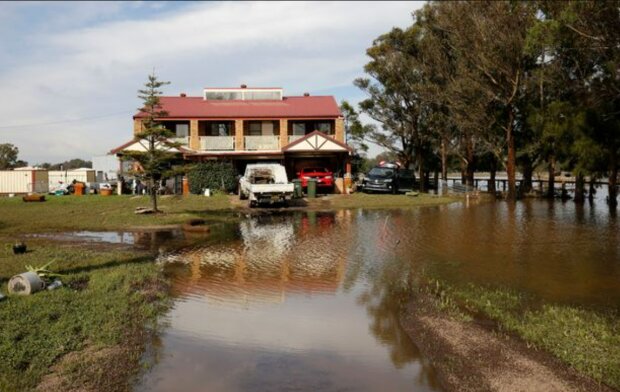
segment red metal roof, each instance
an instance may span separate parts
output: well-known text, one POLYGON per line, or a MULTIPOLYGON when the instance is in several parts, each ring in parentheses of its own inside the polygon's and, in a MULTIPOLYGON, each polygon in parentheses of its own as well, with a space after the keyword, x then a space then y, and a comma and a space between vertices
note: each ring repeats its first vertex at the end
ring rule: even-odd
MULTIPOLYGON (((281 100, 205 100, 201 97, 188 97, 166 96, 161 98, 162 109, 168 112, 167 118, 185 119, 192 118, 228 118, 232 119, 241 118, 336 118, 341 116, 339 108, 333 96, 305 96, 285 97, 281 100)), ((144 117, 142 113, 138 112, 134 117, 144 117)))

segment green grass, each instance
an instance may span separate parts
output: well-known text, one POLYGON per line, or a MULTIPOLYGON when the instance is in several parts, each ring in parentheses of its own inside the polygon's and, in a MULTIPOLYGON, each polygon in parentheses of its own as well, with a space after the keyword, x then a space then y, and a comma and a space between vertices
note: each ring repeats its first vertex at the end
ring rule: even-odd
POLYGON ((476 285, 454 286, 435 280, 430 283, 431 292, 439 298, 438 305, 452 311, 457 306, 462 313, 481 314, 495 321, 502 330, 516 334, 529 344, 549 352, 567 364, 598 381, 620 390, 620 316, 616 313, 603 314, 595 311, 567 305, 549 304, 536 305, 532 298, 516 291, 500 288, 481 287, 476 285))
POLYGON ((167 293, 161 272, 149 255, 119 250, 90 250, 68 245, 59 248, 56 244, 39 241, 32 244, 34 251, 16 257, 4 248, 0 251, 0 290, 6 294, 6 280, 13 274, 24 271, 24 264, 39 265, 50 259, 57 260, 50 268, 65 275, 61 279, 65 285, 53 291, 44 291, 28 296, 11 296, 0 303, 0 391, 33 390, 54 367, 60 386, 78 389, 84 385, 107 391, 129 389, 129 382, 140 366, 140 355, 146 339, 145 327, 155 326, 157 315, 165 309, 167 293))
POLYGON ((364 208, 366 209, 385 208, 405 208, 419 206, 423 206, 447 204, 459 200, 452 197, 442 196, 438 196, 422 193, 415 197, 403 195, 381 194, 375 194, 355 193, 350 195, 331 195, 324 199, 309 200, 310 206, 322 206, 335 209, 364 208))
POLYGON ((147 196, 112 196, 104 197, 96 195, 87 196, 48 196, 46 202, 40 203, 25 203, 19 198, 0 197, 0 233, 31 233, 57 231, 88 230, 108 230, 142 226, 179 224, 191 218, 204 217, 206 213, 212 215, 217 211, 225 210, 231 208, 228 195, 218 195, 208 198, 202 196, 192 195, 186 197, 166 196, 159 198, 159 207, 166 214, 148 215, 137 215, 133 212, 137 206, 150 206, 150 202, 147 196))

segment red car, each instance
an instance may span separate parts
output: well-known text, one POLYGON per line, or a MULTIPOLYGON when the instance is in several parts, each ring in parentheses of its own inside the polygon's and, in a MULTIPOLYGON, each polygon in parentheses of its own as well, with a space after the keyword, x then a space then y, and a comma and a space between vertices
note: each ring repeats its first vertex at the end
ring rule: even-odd
POLYGON ((334 185, 333 173, 327 169, 322 167, 311 167, 303 169, 297 173, 299 179, 301 179, 302 188, 306 188, 308 183, 308 179, 313 178, 317 179, 317 188, 328 189, 332 189, 334 185))

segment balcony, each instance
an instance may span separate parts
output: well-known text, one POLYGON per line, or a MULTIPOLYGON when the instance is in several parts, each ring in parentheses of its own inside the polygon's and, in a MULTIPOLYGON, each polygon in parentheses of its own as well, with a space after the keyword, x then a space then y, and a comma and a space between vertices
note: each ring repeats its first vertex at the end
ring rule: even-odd
POLYGON ((279 136, 270 135, 268 136, 245 136, 244 139, 245 150, 279 150, 279 136))
POLYGON ((208 151, 219 151, 234 150, 234 136, 200 136, 200 149, 208 151))

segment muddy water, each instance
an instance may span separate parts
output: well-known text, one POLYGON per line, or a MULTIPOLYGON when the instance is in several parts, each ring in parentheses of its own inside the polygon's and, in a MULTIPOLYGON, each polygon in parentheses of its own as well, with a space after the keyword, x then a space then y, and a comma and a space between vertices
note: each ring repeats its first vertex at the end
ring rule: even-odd
POLYGON ((159 257, 171 277, 175 301, 155 351, 157 362, 136 387, 140 391, 318 391, 440 391, 432 366, 426 362, 398 324, 398 311, 420 270, 454 281, 502 285, 526 291, 543 300, 573 303, 596 308, 617 307, 620 302, 620 236, 615 218, 603 208, 575 209, 572 203, 525 202, 514 206, 504 203, 469 205, 462 204, 406 210, 380 211, 299 212, 252 217, 223 229, 222 237, 159 257))

